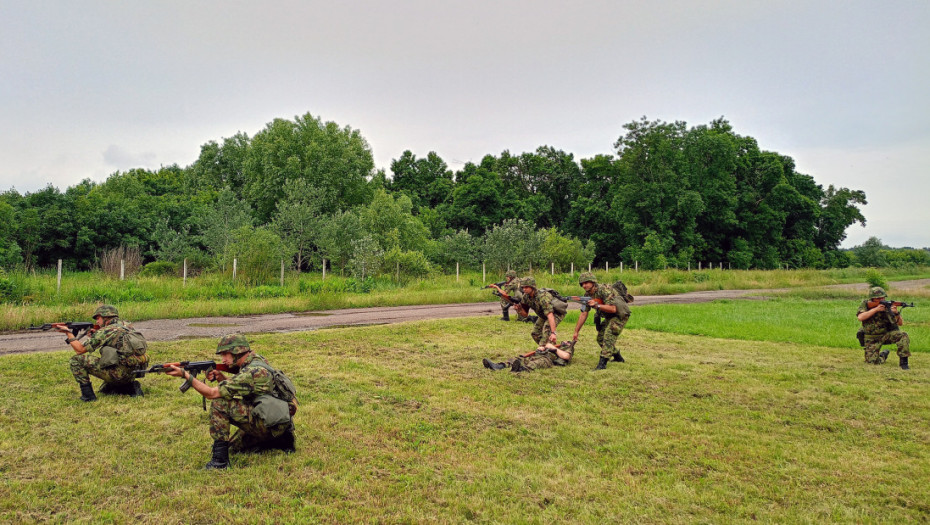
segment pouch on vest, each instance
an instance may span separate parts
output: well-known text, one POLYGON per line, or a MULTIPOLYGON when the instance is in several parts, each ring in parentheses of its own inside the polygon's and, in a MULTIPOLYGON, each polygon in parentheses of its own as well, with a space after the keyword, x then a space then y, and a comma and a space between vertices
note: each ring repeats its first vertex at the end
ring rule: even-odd
POLYGON ((122 337, 120 350, 123 355, 144 355, 147 349, 147 343, 142 334, 134 330, 128 330, 122 337))
POLYGON ((98 362, 98 365, 102 368, 107 368, 118 365, 120 361, 120 356, 118 350, 113 347, 105 346, 100 349, 101 357, 98 362))
POLYGON ((860 347, 864 347, 865 345, 865 333, 864 329, 860 328, 857 332, 856 336, 858 341, 860 345, 860 347))
POLYGON ((288 403, 270 394, 255 397, 251 411, 252 418, 262 421, 266 429, 270 429, 279 425, 289 422, 291 418, 288 403))

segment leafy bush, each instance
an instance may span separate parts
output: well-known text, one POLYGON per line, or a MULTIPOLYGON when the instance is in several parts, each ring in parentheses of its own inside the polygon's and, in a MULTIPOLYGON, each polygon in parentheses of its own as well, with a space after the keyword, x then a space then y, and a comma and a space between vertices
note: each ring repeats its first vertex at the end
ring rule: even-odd
POLYGON ((7 275, 0 269, 0 302, 22 302, 26 296, 30 294, 28 287, 24 281, 7 275))
POLYGON ((878 286, 884 288, 888 287, 887 281, 881 272, 873 268, 869 268, 866 272, 866 280, 871 287, 878 286))
POLYGON ((165 261, 155 261, 145 265, 139 274, 140 276, 149 277, 169 276, 178 275, 179 267, 176 263, 165 261))

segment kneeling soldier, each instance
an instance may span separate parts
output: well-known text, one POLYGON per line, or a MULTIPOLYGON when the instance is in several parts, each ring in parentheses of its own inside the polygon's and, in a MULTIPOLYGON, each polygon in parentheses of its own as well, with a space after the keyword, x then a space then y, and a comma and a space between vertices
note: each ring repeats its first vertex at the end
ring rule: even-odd
POLYGON ((229 467, 229 453, 248 452, 272 449, 295 452, 293 416, 297 407, 292 384, 279 372, 272 368, 264 358, 251 350, 244 336, 234 334, 225 336, 219 342, 216 352, 235 375, 228 377, 220 371, 214 370, 208 373, 207 379, 221 381, 217 387, 212 387, 197 379, 181 368, 172 365, 166 373, 173 376, 186 378, 196 391, 212 401, 210 415, 210 434, 214 441, 211 460, 206 464, 205 469, 224 469, 229 467), (234 436, 230 437, 230 425, 239 427, 234 436), (288 384, 285 389, 282 380, 288 384))
POLYGON ((103 384, 99 390, 100 394, 123 394, 135 397, 143 395, 140 383, 134 380, 134 371, 146 367, 148 363, 147 344, 142 334, 136 331, 131 324, 120 319, 116 308, 111 305, 100 305, 93 314, 95 325, 89 340, 84 344, 72 335, 69 329, 60 324, 54 327, 67 335, 66 341, 76 353, 69 361, 70 370, 80 387, 82 401, 88 402, 97 400, 90 379, 91 375, 103 379, 103 384), (91 353, 99 349, 101 356, 96 356, 91 353))

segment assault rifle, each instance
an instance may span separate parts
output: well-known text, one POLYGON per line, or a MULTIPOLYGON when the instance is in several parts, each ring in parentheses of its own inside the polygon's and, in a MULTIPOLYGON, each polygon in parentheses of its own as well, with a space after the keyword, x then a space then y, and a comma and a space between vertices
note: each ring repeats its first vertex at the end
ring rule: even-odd
POLYGON ((884 301, 871 301, 866 304, 870 309, 878 306, 879 305, 884 305, 889 312, 892 307, 902 308, 907 307, 916 307, 912 301, 910 304, 904 302, 898 301, 882 300, 884 301))
POLYGON ((584 312, 588 311, 591 307, 587 304, 593 299, 597 304, 601 305, 605 303, 601 299, 584 296, 563 296, 555 294, 556 297, 564 301, 569 302, 573 302, 577 303, 581 305, 581 311, 584 312))
POLYGON ((493 295, 494 295, 498 296, 510 302, 511 304, 516 305, 520 304, 520 301, 510 296, 494 290, 493 295))
MULTIPOLYGON (((143 377, 148 373, 166 373, 171 365, 189 372, 191 376, 178 389, 184 394, 192 385, 193 378, 197 376, 200 372, 208 373, 213 370, 224 371, 229 371, 229 367, 223 363, 217 363, 213 361, 184 361, 180 362, 168 363, 154 365, 148 369, 138 370, 134 371, 135 377, 139 378, 143 377)), ((203 398, 203 408, 206 412, 206 398, 203 398)))
POLYGON ((493 287, 494 286, 500 287, 506 284, 507 282, 506 280, 484 286, 482 289, 488 289, 493 287))
POLYGON ((30 326, 29 330, 41 330, 46 331, 54 328, 58 326, 65 326, 71 331, 74 337, 78 337, 78 334, 83 331, 91 332, 95 324, 92 322, 62 322, 58 323, 47 323, 40 326, 30 326))

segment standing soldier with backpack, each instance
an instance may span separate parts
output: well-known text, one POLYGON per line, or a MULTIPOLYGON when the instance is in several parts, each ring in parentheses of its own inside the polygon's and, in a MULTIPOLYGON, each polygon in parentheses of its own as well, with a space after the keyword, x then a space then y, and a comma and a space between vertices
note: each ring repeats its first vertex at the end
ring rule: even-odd
POLYGON ((528 316, 528 309, 534 310, 538 316, 530 335, 536 343, 543 345, 547 342, 557 343, 556 332, 556 327, 564 318, 567 312, 567 303, 556 296, 551 289, 538 289, 534 277, 527 277, 522 279, 523 299, 521 303, 514 306, 516 312, 521 316, 528 316))
POLYGON ((278 449, 288 453, 295 451, 294 427, 292 417, 296 413, 297 405, 294 386, 284 374, 271 367, 263 357, 253 352, 244 336, 235 334, 222 337, 218 344, 216 352, 235 375, 228 377, 216 369, 208 373, 207 379, 221 381, 217 387, 212 387, 192 376, 187 370, 171 365, 166 373, 172 376, 185 378, 204 398, 212 400, 210 414, 210 434, 214 440, 211 460, 205 465, 205 469, 226 469, 229 465, 229 453, 248 452, 272 449, 278 449), (231 438, 230 430, 233 425, 239 428, 231 438))
POLYGON ((147 344, 143 336, 133 328, 131 324, 120 319, 117 309, 113 306, 104 304, 96 309, 92 317, 96 322, 90 338, 85 344, 73 336, 68 328, 63 325, 55 325, 55 329, 67 334, 66 341, 76 353, 69 361, 70 370, 78 383, 81 391, 81 400, 86 402, 97 401, 90 378, 91 375, 100 378, 104 382, 99 391, 102 394, 120 394, 135 397, 143 395, 141 385, 136 381, 134 371, 147 366, 149 358, 146 354, 147 344), (96 349, 100 351, 100 357, 92 354, 96 349))
POLYGON ((616 363, 625 361, 615 345, 617 338, 622 331, 631 314, 626 298, 621 296, 613 287, 600 285, 592 272, 583 272, 579 278, 579 284, 584 289, 586 296, 591 298, 587 304, 587 308, 583 308, 576 325, 572 340, 577 342, 580 330, 586 321, 591 307, 595 310, 595 325, 597 332, 597 341, 601 348, 600 358, 595 370, 604 370, 611 355, 616 363))

